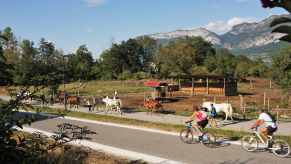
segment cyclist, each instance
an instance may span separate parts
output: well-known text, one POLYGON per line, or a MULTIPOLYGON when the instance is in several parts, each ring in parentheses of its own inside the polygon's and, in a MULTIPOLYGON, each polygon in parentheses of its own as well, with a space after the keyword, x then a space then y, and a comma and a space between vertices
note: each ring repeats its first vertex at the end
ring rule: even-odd
POLYGON ((264 112, 266 111, 262 109, 261 108, 259 117, 256 121, 252 126, 251 129, 256 128, 264 124, 265 124, 265 127, 261 129, 261 133, 264 140, 266 141, 268 138, 268 136, 272 136, 274 132, 276 132, 278 128, 276 122, 275 118, 269 113, 268 112, 264 112))
POLYGON ((198 126, 197 130, 198 130, 199 139, 201 139, 202 134, 203 135, 201 131, 203 129, 207 126, 208 122, 207 116, 206 112, 202 111, 198 106, 193 105, 193 113, 191 117, 190 115, 189 121, 186 122, 192 121, 195 120, 198 126))

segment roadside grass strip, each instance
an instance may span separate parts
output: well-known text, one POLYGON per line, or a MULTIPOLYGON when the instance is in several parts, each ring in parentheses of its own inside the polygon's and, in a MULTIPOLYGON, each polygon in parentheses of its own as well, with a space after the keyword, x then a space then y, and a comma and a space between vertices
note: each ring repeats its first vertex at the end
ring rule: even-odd
MULTIPOLYGON (((68 144, 78 146, 83 146, 88 147, 94 150, 99 151, 103 151, 103 152, 122 157, 124 157, 128 158, 132 160, 139 160, 141 159, 147 162, 157 164, 184 164, 181 162, 175 161, 163 158, 150 155, 132 151, 127 150, 118 148, 116 147, 109 146, 86 140, 78 140, 67 143, 68 144)), ((37 132, 39 132, 50 137, 51 136, 55 134, 53 133, 37 129, 24 126, 23 129, 17 128, 19 130, 30 133, 37 132)))

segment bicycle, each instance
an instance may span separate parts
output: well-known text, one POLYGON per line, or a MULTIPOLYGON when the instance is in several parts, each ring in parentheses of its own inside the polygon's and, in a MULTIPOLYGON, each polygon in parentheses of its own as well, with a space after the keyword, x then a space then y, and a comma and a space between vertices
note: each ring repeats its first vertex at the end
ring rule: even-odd
POLYGON ((215 135, 212 134, 206 131, 202 130, 196 126, 193 126, 192 123, 194 121, 188 121, 184 123, 186 124, 186 128, 181 130, 180 134, 180 138, 182 142, 189 144, 196 143, 201 143, 206 146, 208 147, 212 147, 216 143, 216 139, 215 135), (193 134, 199 132, 197 131, 201 131, 202 132, 202 136, 196 136, 193 134))
POLYGON ((252 133, 251 135, 247 135, 241 138, 241 145, 243 149, 249 152, 253 152, 259 149, 259 143, 263 144, 263 147, 261 148, 268 150, 272 152, 275 156, 283 158, 288 156, 290 153, 290 148, 289 144, 285 141, 280 139, 274 139, 273 136, 268 136, 268 137, 267 141, 264 141, 260 133, 259 131, 258 133, 258 128, 254 128, 252 129, 252 133))

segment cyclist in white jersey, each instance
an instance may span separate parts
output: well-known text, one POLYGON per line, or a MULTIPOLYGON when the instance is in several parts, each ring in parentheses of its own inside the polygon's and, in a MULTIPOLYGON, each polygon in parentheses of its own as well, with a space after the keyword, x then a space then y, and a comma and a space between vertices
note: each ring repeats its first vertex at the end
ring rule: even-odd
POLYGON ((278 128, 276 122, 272 117, 271 114, 268 113, 263 110, 261 110, 260 113, 259 117, 256 121, 254 125, 253 124, 252 128, 256 128, 264 124, 265 126, 265 127, 261 129, 261 133, 265 140, 266 138, 267 140, 267 135, 272 136, 274 132, 276 132, 278 128))

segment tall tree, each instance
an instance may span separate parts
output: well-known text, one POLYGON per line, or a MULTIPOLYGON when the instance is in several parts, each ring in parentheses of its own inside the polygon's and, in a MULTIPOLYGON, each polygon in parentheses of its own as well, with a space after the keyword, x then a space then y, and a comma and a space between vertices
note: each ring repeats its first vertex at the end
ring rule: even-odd
POLYGON ((81 45, 77 50, 76 53, 71 56, 70 61, 70 65, 74 67, 70 67, 73 69, 75 80, 80 79, 84 80, 88 80, 91 79, 91 67, 92 67, 94 63, 94 58, 93 60, 92 54, 85 45, 81 45))
POLYGON ((31 41, 27 40, 23 40, 20 45, 20 58, 14 68, 13 79, 14 77, 14 83, 23 85, 27 85, 31 84, 31 77, 32 77, 37 73, 35 69, 36 64, 35 62, 36 60, 35 59, 37 52, 36 48, 34 47, 34 43, 31 41))
POLYGON ((237 63, 235 56, 230 52, 226 49, 218 49, 216 52, 215 60, 216 62, 216 68, 214 72, 217 74, 225 76, 233 76, 235 74, 235 70, 237 63))
POLYGON ((2 35, 1 36, 1 31, 0 34, 0 85, 2 85, 6 84, 10 81, 9 72, 8 74, 9 70, 8 72, 9 67, 6 63, 6 59, 4 55, 3 48, 3 42, 6 42, 7 40, 7 38, 2 35))
POLYGON ((170 42, 169 44, 165 46, 160 48, 155 59, 155 63, 158 69, 160 74, 165 77, 170 76, 183 75, 187 75, 192 74, 192 70, 196 70, 193 67, 202 66, 206 58, 214 55, 215 51, 212 47, 211 43, 205 41, 200 37, 187 37, 185 38, 179 39, 175 41, 170 42))
POLYGON ((139 44, 137 40, 133 39, 129 39, 128 41, 124 41, 120 44, 113 44, 111 48, 108 50, 103 52, 100 58, 100 63, 104 72, 105 76, 108 78, 114 78, 114 79, 118 78, 118 75, 124 72, 129 72, 130 74, 142 71, 145 63, 145 59, 148 60, 144 55, 144 50, 141 44, 139 44))
POLYGON ((14 34, 11 28, 10 27, 6 27, 3 31, 1 35, 5 37, 6 39, 3 43, 3 52, 6 59, 7 64, 13 64, 13 65, 17 62, 18 58, 19 57, 17 53, 17 49, 18 43, 14 34))
POLYGON ((284 49, 277 55, 273 57, 272 65, 273 73, 273 77, 275 81, 279 84, 279 86, 286 91, 290 90, 291 88, 291 47, 287 47, 289 48, 284 49))
POLYGON ((147 36, 142 36, 144 37, 139 37, 136 39, 138 44, 142 46, 142 49, 141 62, 143 66, 143 71, 148 72, 152 71, 151 70, 151 65, 153 62, 154 55, 155 55, 158 49, 158 46, 157 41, 147 36))

